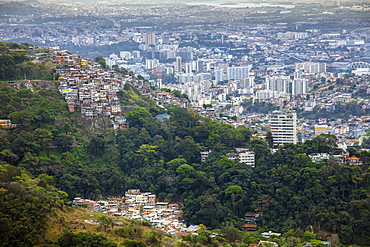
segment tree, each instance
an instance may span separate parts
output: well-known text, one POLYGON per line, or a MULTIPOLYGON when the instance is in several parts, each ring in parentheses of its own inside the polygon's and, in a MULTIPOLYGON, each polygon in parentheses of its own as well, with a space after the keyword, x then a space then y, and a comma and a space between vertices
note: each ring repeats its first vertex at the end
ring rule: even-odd
POLYGON ((105 148, 105 142, 104 135, 100 133, 95 133, 89 143, 87 147, 88 152, 93 155, 96 156, 101 156, 104 154, 105 148))
POLYGON ((174 151, 177 156, 181 155, 181 157, 185 158, 189 164, 196 163, 200 161, 200 150, 197 143, 194 140, 191 136, 186 136, 185 139, 180 140, 179 142, 175 144, 174 149, 174 151))
POLYGON ((166 163, 166 168, 171 170, 175 170, 180 166, 187 163, 188 162, 184 159, 182 158, 177 158, 175 159, 174 159, 166 163))
POLYGON ((52 133, 49 130, 45 129, 41 129, 39 128, 34 131, 35 133, 35 137, 40 145, 40 146, 44 147, 50 145, 52 141, 53 137, 52 133))
POLYGON ((221 228, 221 232, 226 239, 231 242, 234 242, 235 240, 239 240, 241 239, 241 235, 238 229, 232 224, 228 222, 227 223, 222 225, 221 228))
POLYGON ((60 148, 64 152, 69 151, 73 143, 73 137, 64 133, 60 133, 56 135, 55 134, 54 141, 53 139, 54 144, 60 148))
POLYGON ((17 124, 20 124, 20 128, 24 129, 28 129, 30 128, 32 123, 36 122, 39 118, 40 117, 33 112, 29 110, 22 110, 20 111, 11 113, 10 115, 9 113, 9 118, 12 119, 13 122, 17 124))
POLYGON ((274 144, 272 133, 271 131, 267 131, 266 134, 266 138, 265 136, 266 141, 268 144, 269 148, 273 148, 274 144))
POLYGON ((15 73, 15 62, 12 56, 8 54, 0 54, 0 80, 8 79, 12 79, 15 73))
POLYGON ((303 235, 303 241, 306 242, 310 242, 310 241, 315 239, 316 238, 316 234, 313 233, 309 231, 305 231, 303 235))
POLYGON ((152 117, 148 110, 144 109, 146 108, 136 107, 138 108, 135 108, 128 113, 127 114, 127 119, 130 125, 130 127, 142 127, 145 122, 145 121, 149 121, 152 117))
POLYGON ((213 194, 214 195, 204 195, 200 196, 195 199, 186 199, 184 203, 185 206, 184 211, 184 219, 190 224, 203 224, 212 229, 219 228, 224 218, 218 219, 220 218, 215 218, 216 213, 220 208, 226 211, 224 214, 227 215, 228 213, 224 207, 221 207, 220 201, 217 199, 217 195, 213 194))
POLYGON ((322 134, 318 136, 311 140, 307 140, 304 145, 304 149, 307 154, 314 153, 333 153, 336 148, 337 148, 337 144, 336 143, 338 139, 334 135, 326 134, 322 134))
POLYGON ((82 246, 101 247, 115 247, 118 245, 117 244, 108 240, 107 238, 100 234, 93 234, 85 232, 73 233, 69 231, 67 231, 63 233, 63 234, 58 240, 58 246, 63 247, 78 247, 82 246))
POLYGON ((146 247, 146 244, 144 242, 140 241, 133 240, 127 239, 126 241, 125 239, 124 246, 129 247, 146 247))
POLYGON ((257 243, 258 241, 262 239, 262 236, 257 232, 249 232, 245 233, 242 237, 243 242, 247 244, 247 246, 253 245, 257 243))
POLYGON ((129 75, 128 74, 129 71, 125 68, 119 68, 119 66, 117 65, 113 65, 112 68, 114 70, 117 72, 121 73, 125 75, 129 75))
POLYGON ((108 232, 112 229, 113 229, 114 224, 112 218, 105 216, 103 216, 99 218, 100 222, 98 229, 98 230, 102 230, 106 232, 108 232))
POLYGON ((104 58, 100 56, 99 56, 95 58, 95 62, 99 63, 103 69, 107 69, 110 67, 108 67, 104 58))
POLYGON ((5 161, 10 164, 13 165, 19 160, 19 157, 10 150, 9 149, 5 149, 0 152, 0 159, 1 161, 5 161))
POLYGON ((238 195, 236 196, 242 195, 243 191, 243 189, 238 185, 232 185, 228 187, 225 191, 226 194, 229 195, 233 195, 231 194, 238 195))
POLYGON ((236 130, 241 133, 243 137, 244 137, 246 142, 249 143, 250 139, 250 138, 252 135, 252 131, 250 129, 243 125, 241 125, 237 127, 236 130))
POLYGON ((180 165, 176 170, 177 173, 182 174, 187 174, 191 173, 195 171, 193 167, 187 164, 182 164, 184 165, 180 165))
POLYGON ((319 240, 312 240, 311 242, 312 246, 317 247, 325 247, 328 246, 319 240))
POLYGON ((32 180, 23 175, 19 167, 9 166, 0 166, 0 181, 1 185, 0 194, 0 220, 1 224, 0 231, 0 238, 2 241, 1 245, 6 246, 33 246, 42 245, 45 235, 46 224, 49 219, 48 217, 52 210, 61 209, 62 205, 59 200, 59 193, 55 193, 56 188, 49 186, 43 188, 35 184, 35 180, 32 180))
POLYGON ((155 149, 158 147, 156 146, 146 144, 142 144, 139 149, 139 150, 135 151, 140 155, 139 158, 141 160, 141 164, 143 167, 148 166, 154 163, 155 161, 155 159, 158 153, 155 149))

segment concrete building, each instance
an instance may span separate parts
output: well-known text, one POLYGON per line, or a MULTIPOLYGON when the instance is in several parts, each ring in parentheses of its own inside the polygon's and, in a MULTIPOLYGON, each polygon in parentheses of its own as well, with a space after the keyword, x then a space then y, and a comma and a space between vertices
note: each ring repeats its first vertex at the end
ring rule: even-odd
POLYGON ((270 120, 270 126, 273 138, 274 144, 277 145, 282 145, 290 143, 296 144, 297 142, 297 117, 295 111, 274 111, 271 113, 270 120))
POLYGON ((266 78, 266 89, 277 92, 282 93, 290 94, 294 96, 297 96, 301 94, 306 94, 307 92, 307 79, 303 79, 297 78, 293 80, 289 77, 287 76, 274 76, 266 78))
POLYGON ((255 167, 255 154, 253 151, 243 148, 236 148, 236 153, 227 153, 226 156, 229 159, 235 160, 236 162, 243 163, 252 167, 255 167))
POLYGON ((266 78, 266 89, 273 91, 280 92, 284 93, 289 94, 291 90, 290 89, 290 78, 287 76, 274 76, 266 78))
POLYGON ((242 163, 246 163, 244 164, 248 165, 252 167, 255 167, 255 153, 252 151, 247 151, 239 153, 239 162, 242 163))
POLYGON ((219 81, 223 81, 223 70, 221 69, 216 69, 215 71, 214 69, 215 80, 221 82, 219 81))
POLYGON ((292 87, 291 88, 291 94, 295 96, 301 95, 302 94, 306 94, 307 92, 307 80, 305 79, 294 79, 291 83, 292 87))
POLYGON ((315 125, 314 128, 314 132, 315 136, 322 134, 327 134, 328 132, 328 127, 330 126, 326 125, 315 125))
POLYGON ((131 52, 125 51, 120 51, 120 58, 125 59, 123 60, 128 60, 132 58, 132 56, 131 52))
POLYGON ((182 58, 178 56, 177 58, 176 56, 175 69, 174 67, 175 71, 176 72, 181 72, 182 70, 182 58))
POLYGON ((255 97, 256 99, 260 99, 265 100, 273 98, 281 98, 286 97, 287 94, 283 92, 280 92, 268 90, 259 90, 255 92, 255 97))
POLYGON ((143 34, 143 42, 148 45, 155 45, 156 43, 156 37, 154 33, 147 33, 143 34))
POLYGON ((205 162, 211 152, 211 150, 207 150, 209 151, 204 151, 200 153, 201 155, 201 162, 205 162))
POLYGON ((132 56, 135 57, 133 58, 138 60, 141 59, 140 51, 134 50, 133 52, 132 50, 132 56))
POLYGON ((278 40, 279 39, 294 39, 296 40, 301 39, 305 39, 309 37, 308 33, 306 32, 289 32, 289 31, 284 33, 282 32, 277 33, 278 40))
POLYGON ((146 69, 150 70, 151 69, 152 69, 159 64, 159 60, 157 59, 147 59, 146 62, 146 69))
POLYGON ((252 66, 250 65, 248 66, 232 67, 228 67, 227 70, 227 79, 230 80, 240 80, 249 77, 249 73, 252 66))
POLYGON ((317 63, 309 62, 305 62, 303 63, 296 63, 295 65, 295 69, 296 71, 300 70, 304 72, 305 73, 312 74, 321 73, 325 73, 326 71, 326 63, 317 63))

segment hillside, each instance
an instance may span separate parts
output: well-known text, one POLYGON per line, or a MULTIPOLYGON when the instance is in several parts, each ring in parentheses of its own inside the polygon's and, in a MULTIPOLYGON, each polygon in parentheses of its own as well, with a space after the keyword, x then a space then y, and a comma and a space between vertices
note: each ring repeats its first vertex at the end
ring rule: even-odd
POLYGON ((33 54, 40 52, 48 52, 47 50, 43 49, 24 43, 20 45, 15 43, 10 43, 0 42, 0 80, 8 80, 31 79, 42 79, 51 80, 58 77, 54 75, 55 71, 55 67, 53 63, 49 60, 34 59, 33 54))
POLYGON ((43 174, 32 180, 24 170, 10 165, 0 165, 0 218, 1 226, 0 237, 2 240, 0 246, 64 246, 68 247, 75 246, 102 246, 106 247, 122 245, 129 246, 146 246, 144 242, 152 246, 158 246, 163 243, 174 243, 175 241, 169 237, 148 227, 144 222, 130 220, 120 217, 110 217, 102 214, 90 212, 83 209, 73 208, 65 205, 67 195, 65 192, 59 191, 53 186, 53 177, 43 174))
MULTIPOLYGON (((67 207, 63 210, 58 210, 50 219, 47 225, 45 237, 46 241, 56 242, 61 246, 73 246, 73 242, 78 238, 82 239, 85 237, 100 239, 102 243, 105 242, 105 246, 117 246, 127 245, 127 242, 132 241, 136 241, 136 244, 144 246, 147 244, 151 246, 160 246, 161 244, 176 243, 177 241, 166 235, 147 226, 146 222, 130 220, 120 217, 113 217, 104 215, 100 213, 94 213, 81 209, 74 209, 67 207)), ((89 246, 89 243, 84 243, 84 246, 89 246)))
POLYGON ((126 83, 124 89, 120 91, 119 90, 118 96, 122 105, 122 108, 125 113, 129 112, 131 110, 136 107, 143 107, 148 109, 152 108, 154 111, 154 109, 159 110, 158 107, 154 101, 147 97, 142 95, 140 91, 132 85, 128 83, 126 83))
MULTIPOLYGON (((4 246, 22 245, 31 246, 52 241, 60 246, 68 246, 58 242, 62 234, 65 241, 106 241, 107 246, 114 246, 104 237, 79 234, 78 231, 95 232, 83 215, 77 217, 79 211, 72 211, 71 216, 64 213, 69 211, 67 205, 76 197, 95 199, 112 196, 123 196, 126 189, 136 188, 156 194, 159 201, 173 202, 183 205, 183 220, 190 224, 203 224, 209 229, 214 229, 223 238, 218 240, 203 228, 199 237, 186 236, 182 239, 192 245, 220 245, 225 242, 241 241, 252 244, 262 238, 242 231, 248 221, 245 217, 247 212, 258 213, 258 231, 273 231, 283 233, 282 237, 273 240, 284 246, 299 246, 315 238, 322 240, 339 240, 344 245, 368 246, 370 227, 370 184, 369 175, 370 153, 366 151, 350 153, 363 161, 363 166, 354 166, 333 158, 317 163, 312 161, 308 155, 318 153, 338 154, 334 136, 322 135, 303 143, 287 145, 272 154, 266 142, 253 136, 254 132, 244 126, 235 127, 201 116, 190 110, 170 105, 159 109, 130 84, 118 93, 130 128, 126 129, 100 128, 100 133, 93 129, 87 129, 79 112, 69 112, 66 103, 60 94, 31 83, 24 83, 0 83, 0 119, 9 119, 13 125, 0 127, 0 144, 1 184, 0 219, 7 227, 1 232, 4 246), (236 154, 240 148, 252 150, 255 155, 255 167, 226 158, 226 153, 236 154), (202 162, 200 151, 210 151, 202 162), (168 114, 168 118, 160 119, 155 116, 162 113, 168 114), (292 238, 293 243, 289 245, 287 238, 292 238), (62 233, 63 228, 67 228, 67 233, 62 233)), ((124 239, 116 236, 128 236, 126 230, 116 231, 116 227, 103 234, 111 241, 128 246, 144 246, 137 243, 124 243, 124 239)), ((143 234, 134 241, 143 241, 149 245, 155 245, 143 234)), ((90 218, 100 219, 98 215, 90 218)), ((319 242, 314 246, 321 246, 319 242)))

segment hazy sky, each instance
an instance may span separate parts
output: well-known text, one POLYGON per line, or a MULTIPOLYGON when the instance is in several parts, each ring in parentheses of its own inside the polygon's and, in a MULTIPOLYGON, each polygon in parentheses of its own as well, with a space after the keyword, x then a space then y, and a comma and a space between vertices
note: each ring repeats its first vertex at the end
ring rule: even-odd
MULTIPOLYGON (((109 2, 115 2, 128 3, 133 4, 139 2, 162 2, 173 3, 184 2, 182 3, 191 2, 226 2, 224 3, 231 2, 244 2, 257 3, 266 2, 270 3, 277 2, 286 2, 290 3, 301 2, 334 2, 338 0, 134 0, 136 1, 128 0, 112 0, 108 1, 102 0, 38 0, 41 2, 100 2, 104 3, 109 2)), ((370 5, 370 0, 339 0, 342 2, 369 2, 370 5)), ((24 2, 31 1, 29 0, 20 0, 18 1, 24 2)), ((8 2, 5 0, 0 0, 2 2, 8 2)))

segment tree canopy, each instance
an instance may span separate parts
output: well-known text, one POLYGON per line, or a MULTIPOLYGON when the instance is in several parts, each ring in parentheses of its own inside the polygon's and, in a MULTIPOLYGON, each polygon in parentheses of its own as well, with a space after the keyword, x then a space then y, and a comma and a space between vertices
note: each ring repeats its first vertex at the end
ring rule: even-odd
MULTIPOLYGON (((315 232, 327 231, 338 235, 341 243, 363 245, 369 242, 370 222, 369 213, 369 171, 370 155, 366 151, 352 152, 364 162, 363 167, 357 167, 331 159, 318 163, 312 162, 308 155, 317 152, 326 152, 334 155, 336 151, 335 136, 322 135, 304 143, 286 145, 272 154, 265 141, 251 137, 252 131, 245 127, 236 128, 201 116, 187 109, 171 106, 161 110, 169 114, 170 118, 162 122, 155 119, 159 111, 153 106, 131 108, 126 115, 131 128, 115 130, 109 128, 101 133, 89 133, 84 127, 78 113, 68 113, 66 104, 57 93, 40 89, 34 91, 24 88, 16 90, 1 82, 0 87, 0 118, 9 118, 18 127, 8 129, 0 128, 0 195, 2 199, 0 205, 0 220, 8 230, 0 234, 11 243, 17 243, 16 238, 34 245, 41 233, 31 228, 45 222, 41 218, 52 209, 61 207, 61 200, 70 200, 76 197, 95 199, 105 196, 123 196, 127 188, 137 188, 157 194, 162 201, 183 203, 183 219, 189 224, 204 224, 210 229, 220 228, 229 240, 241 238, 234 229, 243 229, 243 219, 246 212, 259 212, 259 229, 286 232, 299 229, 311 229, 315 232), (225 153, 234 152, 236 148, 249 148, 255 152, 255 168, 227 159, 225 153), (16 225, 20 218, 19 211, 9 214, 18 202, 19 209, 35 214, 24 229, 16 225), (18 177, 26 173, 36 181, 38 188, 31 183, 20 182, 18 177), (201 150, 212 150, 205 162, 200 161, 201 150), (71 141, 82 145, 71 145, 71 141), (31 205, 41 205, 37 209, 31 205)), ((106 241, 98 236, 76 236, 65 232, 64 241, 106 241)), ((205 243, 211 242, 205 232, 202 238, 205 243)), ((254 236, 245 236, 246 241, 251 241, 254 236)), ((126 245, 143 245, 128 241, 126 245)))

